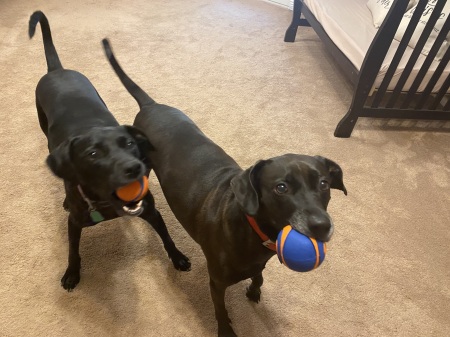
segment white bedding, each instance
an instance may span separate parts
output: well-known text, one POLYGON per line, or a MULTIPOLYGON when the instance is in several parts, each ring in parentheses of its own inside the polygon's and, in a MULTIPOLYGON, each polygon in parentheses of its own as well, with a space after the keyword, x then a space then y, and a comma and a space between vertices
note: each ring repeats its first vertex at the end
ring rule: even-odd
MULTIPOLYGON (((377 31, 373 24, 372 15, 366 4, 367 0, 303 0, 303 1, 321 24, 324 30, 337 46, 347 57, 359 71, 365 56, 370 45, 377 31)), ((379 86, 386 72, 400 42, 393 40, 389 51, 383 63, 375 83, 375 87, 379 86)), ((413 50, 408 46, 387 90, 393 90, 413 50)), ((426 57, 421 54, 418 59, 410 76, 403 89, 408 90, 426 57)), ((439 63, 434 60, 428 72, 418 90, 423 91, 439 63)), ((436 85, 434 91, 437 91, 450 73, 450 66, 448 64, 436 85)))

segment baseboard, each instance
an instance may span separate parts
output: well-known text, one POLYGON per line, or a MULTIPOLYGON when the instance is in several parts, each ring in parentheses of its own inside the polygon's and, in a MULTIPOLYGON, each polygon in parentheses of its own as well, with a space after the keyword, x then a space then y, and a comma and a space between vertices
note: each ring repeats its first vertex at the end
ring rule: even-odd
POLYGON ((293 9, 293 0, 264 0, 262 1, 266 2, 285 8, 291 10, 293 9))

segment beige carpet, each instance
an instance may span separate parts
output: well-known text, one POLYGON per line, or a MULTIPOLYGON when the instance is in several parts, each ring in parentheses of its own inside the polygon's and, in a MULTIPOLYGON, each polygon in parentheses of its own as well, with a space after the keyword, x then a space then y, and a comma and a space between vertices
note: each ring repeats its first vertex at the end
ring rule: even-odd
POLYGON ((129 74, 157 100, 184 110, 207 134, 246 168, 259 159, 289 152, 324 155, 336 161, 343 167, 348 196, 333 190, 329 211, 337 226, 325 263, 315 272, 301 274, 290 271, 273 258, 265 269, 262 301, 257 306, 245 298, 246 281, 229 288, 226 299, 235 330, 241 336, 450 336, 450 135, 448 127, 434 123, 359 121, 350 140, 333 138, 333 130, 351 102, 351 88, 326 52, 321 42, 310 28, 302 28, 294 44, 283 43, 284 32, 291 20, 291 11, 258 0, 124 1, 0 0, 0 131, 2 140, 0 166, 2 181, 0 200, 0 336, 215 336, 216 325, 209 293, 205 260, 199 248, 184 232, 169 209, 153 174, 151 186, 159 207, 178 246, 193 262, 192 272, 182 273, 174 270, 156 234, 140 219, 119 219, 85 230, 82 237, 82 281, 72 293, 65 292, 58 284, 67 262, 66 213, 62 210, 63 193, 61 181, 52 176, 44 164, 47 153, 46 140, 39 127, 34 104, 34 89, 46 68, 40 28, 33 41, 27 38, 28 19, 33 10, 42 9, 48 16, 57 50, 65 67, 81 71, 92 81, 107 104, 121 123, 131 123, 137 111, 137 105, 121 85, 104 57, 100 41, 108 36, 121 63, 129 74))

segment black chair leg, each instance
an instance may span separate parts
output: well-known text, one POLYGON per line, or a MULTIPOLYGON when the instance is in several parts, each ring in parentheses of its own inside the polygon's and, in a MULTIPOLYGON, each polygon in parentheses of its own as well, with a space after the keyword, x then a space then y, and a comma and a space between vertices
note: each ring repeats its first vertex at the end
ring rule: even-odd
POLYGON ((357 115, 352 112, 352 109, 350 109, 345 116, 341 119, 336 128, 334 134, 335 137, 342 138, 349 138, 357 121, 358 117, 357 115))
POLYGON ((302 4, 300 0, 294 0, 293 15, 292 21, 285 34, 284 42, 294 42, 295 40, 296 35, 298 27, 301 23, 300 19, 301 17, 301 12, 302 4))

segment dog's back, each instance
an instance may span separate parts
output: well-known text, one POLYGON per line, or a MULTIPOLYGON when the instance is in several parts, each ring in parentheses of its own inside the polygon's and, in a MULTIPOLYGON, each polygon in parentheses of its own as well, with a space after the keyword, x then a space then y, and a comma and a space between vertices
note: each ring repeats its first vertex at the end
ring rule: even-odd
MULTIPOLYGON (((201 213, 200 209, 204 203, 208 190, 217 195, 213 198, 223 198, 223 191, 229 190, 229 180, 241 170, 237 163, 221 148, 207 137, 195 124, 190 118, 177 109, 156 103, 142 107, 133 124, 140 129, 146 131, 150 140, 157 150, 151 153, 153 167, 167 200, 169 200, 172 210, 181 223, 194 223, 193 218, 201 213), (178 189, 165 188, 172 185, 171 182, 177 182, 178 189), (163 169, 171 166, 170 170, 163 169), (192 198, 185 198, 189 194, 192 198), (185 220, 190 217, 190 221, 185 220), (148 118, 151 114, 152 118, 148 118)), ((195 234, 189 233, 195 238, 195 234)))
MULTIPOLYGON (((224 197, 221 191, 229 190, 229 182, 236 173, 242 171, 238 164, 221 148, 207 137, 187 115, 175 108, 157 103, 135 83, 130 79, 122 69, 115 58, 108 40, 104 38, 103 43, 106 54, 111 65, 125 87, 136 100, 140 107, 140 111, 137 115, 133 124, 147 133, 150 141, 157 150, 151 153, 153 167, 163 189, 166 199, 170 201, 172 210, 181 223, 196 223, 192 219, 202 212, 201 208, 204 204, 207 191, 215 195, 212 199, 224 197), (169 189, 164 187, 172 185, 175 180, 180 189, 169 189), (162 167, 171 167, 171 170, 167 170, 162 167), (184 196, 191 195, 189 199, 184 196), (148 118, 151 114, 152 118, 148 118)), ((193 229, 186 228, 195 239, 197 239, 193 229)))
POLYGON ((45 53, 47 64, 47 74, 42 77, 36 88, 36 102, 39 120, 42 129, 48 138, 50 151, 60 144, 63 140, 80 133, 93 127, 112 126, 118 126, 119 124, 110 112, 92 84, 85 76, 76 71, 64 69, 60 61, 53 42, 48 20, 42 11, 36 11, 31 16, 29 22, 29 37, 33 38, 38 22, 41 26, 45 53))
MULTIPOLYGON (((49 73, 43 76, 39 82, 36 89, 36 103, 38 107, 38 114, 45 114, 46 126, 46 130, 42 130, 48 135, 49 146, 50 150, 59 145, 63 140, 81 133, 94 127, 111 126, 118 126, 118 123, 98 94, 96 90, 89 80, 79 72, 71 70, 61 69, 49 73)), ((40 120, 44 116, 39 116, 40 120)))

